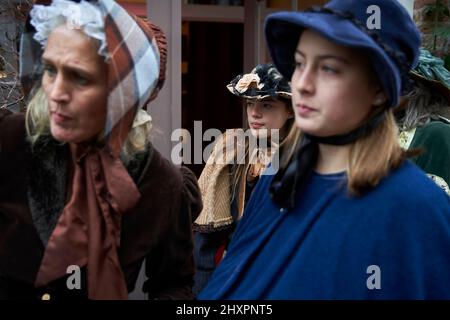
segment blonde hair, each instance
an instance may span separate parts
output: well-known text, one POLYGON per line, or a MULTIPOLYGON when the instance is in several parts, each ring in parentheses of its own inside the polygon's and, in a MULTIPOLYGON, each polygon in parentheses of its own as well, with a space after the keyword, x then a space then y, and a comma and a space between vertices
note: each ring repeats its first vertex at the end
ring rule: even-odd
MULTIPOLYGON (((369 190, 377 186, 382 178, 387 176, 391 170, 398 168, 406 158, 417 155, 417 151, 403 150, 398 143, 398 130, 392 110, 384 110, 385 116, 381 123, 368 134, 354 142, 350 146, 348 166, 346 173, 347 175, 347 191, 349 195, 356 196, 360 196, 369 190)), ((294 152, 291 152, 282 164, 284 168, 291 160, 294 152)), ((299 131, 294 141, 296 146, 303 136, 302 132, 299 131)))
POLYGON ((385 118, 371 133, 352 144, 350 150, 348 176, 348 193, 354 195, 361 195, 367 190, 377 186, 382 178, 388 175, 391 170, 398 168, 409 154, 402 149, 398 142, 398 130, 392 110, 390 109, 385 111, 385 118))
POLYGON ((42 136, 50 135, 50 124, 48 112, 48 106, 46 97, 44 92, 42 88, 38 88, 32 96, 32 97, 28 104, 26 111, 26 121, 25 121, 27 136, 28 139, 33 146, 39 139, 42 136))
MULTIPOLYGON (((40 86, 35 92, 28 104, 26 112, 26 120, 25 122, 28 142, 29 141, 33 147, 41 137, 51 136, 49 115, 48 112, 48 102, 45 94, 42 88, 40 86)), ((147 123, 131 128, 126 140, 122 148, 121 158, 126 163, 133 159, 134 155, 137 153, 145 151, 150 141, 152 126, 152 122, 145 122, 147 123)), ((103 133, 100 133, 97 140, 99 142, 103 142, 103 133)))

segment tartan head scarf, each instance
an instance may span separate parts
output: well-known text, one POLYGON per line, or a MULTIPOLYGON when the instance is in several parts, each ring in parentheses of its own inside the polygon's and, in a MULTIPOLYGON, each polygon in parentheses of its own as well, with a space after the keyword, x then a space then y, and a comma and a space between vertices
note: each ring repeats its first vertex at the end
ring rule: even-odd
MULTIPOLYGON (((35 282, 36 286, 43 286, 66 275, 67 268, 72 265, 87 267, 87 288, 89 299, 128 299, 127 287, 119 261, 117 250, 120 245, 120 236, 121 216, 134 208, 139 201, 140 193, 125 168, 119 157, 122 148, 137 112, 156 96, 163 84, 165 77, 166 55, 166 41, 163 32, 149 21, 132 16, 113 0, 90 1, 99 8, 104 22, 104 31, 106 38, 108 85, 107 118, 104 131, 105 143, 102 147, 92 145, 80 144, 76 147, 72 191, 47 244, 35 282)), ((21 66, 20 75, 25 93, 29 93, 34 84, 41 78, 42 70, 40 61, 43 51, 39 43, 32 37, 36 32, 28 19, 21 41, 21 66)), ((35 5, 51 5, 50 1, 38 0, 35 5)), ((70 5, 78 5, 78 1, 70 1, 70 5)))

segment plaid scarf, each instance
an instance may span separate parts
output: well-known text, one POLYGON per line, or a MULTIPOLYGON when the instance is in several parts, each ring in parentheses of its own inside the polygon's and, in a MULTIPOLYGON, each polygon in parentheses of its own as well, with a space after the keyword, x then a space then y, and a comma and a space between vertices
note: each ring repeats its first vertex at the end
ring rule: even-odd
MULTIPOLYGON (((43 286, 66 275, 67 269, 69 265, 87 266, 88 292, 89 299, 128 299, 127 287, 120 263, 117 250, 120 245, 121 216, 134 208, 139 200, 141 194, 119 158, 122 146, 127 137, 137 111, 155 98, 164 81, 165 71, 166 44, 164 35, 158 27, 145 20, 131 16, 120 6, 112 0, 97 0, 105 20, 105 30, 108 52, 108 85, 109 89, 107 119, 105 126, 106 145, 100 148, 94 145, 78 144, 75 151, 74 175, 72 181, 72 192, 46 247, 39 271, 36 278, 36 286, 43 286)), ((27 93, 41 74, 40 61, 42 50, 37 42, 32 39, 33 29, 28 20, 21 44, 21 80, 27 93)), ((36 1, 41 4, 49 1, 36 1)))

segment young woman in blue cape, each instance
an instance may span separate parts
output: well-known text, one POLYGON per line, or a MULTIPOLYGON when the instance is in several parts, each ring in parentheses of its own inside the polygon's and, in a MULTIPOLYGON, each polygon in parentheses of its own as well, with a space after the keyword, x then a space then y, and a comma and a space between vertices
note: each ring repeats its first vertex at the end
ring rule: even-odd
POLYGON ((285 12, 272 14, 266 19, 265 30, 269 49, 275 65, 284 76, 291 79, 292 98, 296 124, 303 134, 296 151, 289 164, 272 177, 262 177, 254 192, 225 257, 198 298, 203 299, 450 299, 450 198, 430 179, 407 159, 397 140, 397 129, 392 111, 408 84, 408 72, 418 61, 420 38, 417 29, 405 9, 397 1, 333 0, 323 7, 301 12, 285 12))

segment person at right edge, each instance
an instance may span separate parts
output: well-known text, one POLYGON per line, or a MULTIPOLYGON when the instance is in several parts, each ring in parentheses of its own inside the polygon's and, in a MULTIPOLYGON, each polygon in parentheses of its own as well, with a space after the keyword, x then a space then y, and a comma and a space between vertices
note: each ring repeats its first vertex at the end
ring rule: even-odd
POLYGON ((197 299, 450 299, 450 197, 410 161, 405 159, 409 154, 400 147, 393 109, 398 104, 400 96, 409 91, 409 70, 417 64, 420 44, 419 32, 403 6, 397 1, 373 0, 333 0, 325 5, 302 12, 280 12, 269 15, 265 23, 265 34, 273 62, 282 75, 291 80, 292 98, 296 124, 303 136, 289 164, 281 168, 275 176, 264 176, 259 180, 230 244, 226 255, 197 299), (377 7, 378 28, 368 28, 366 22, 374 16, 367 13, 369 8, 377 7))
POLYGON ((401 146, 405 149, 413 150, 420 149, 420 154, 412 159, 414 163, 426 172, 428 176, 450 195, 450 122, 449 118, 450 106, 450 72, 444 66, 443 60, 434 56, 426 49, 421 49, 418 65, 412 70, 410 74, 414 82, 413 89, 402 101, 396 113, 400 130, 399 138, 401 146))

